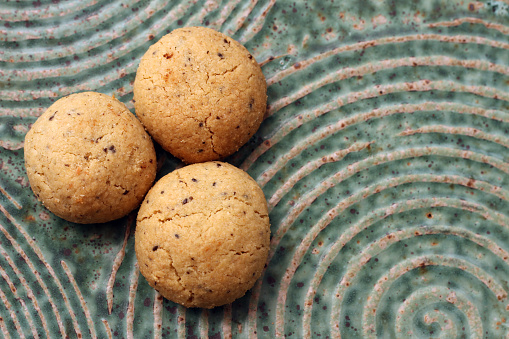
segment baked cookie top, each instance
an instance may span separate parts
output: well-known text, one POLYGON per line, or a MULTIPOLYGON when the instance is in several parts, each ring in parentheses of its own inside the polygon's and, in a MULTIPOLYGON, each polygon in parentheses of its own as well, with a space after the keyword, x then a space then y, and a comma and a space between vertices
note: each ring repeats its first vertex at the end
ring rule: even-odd
POLYGON ((94 92, 82 92, 59 99, 42 114, 33 125, 25 137, 25 163, 29 182, 35 194, 48 209, 61 218, 78 223, 100 223, 120 218, 139 206, 143 198, 155 179, 156 171, 156 156, 153 143, 141 124, 125 105, 112 97, 94 92))
POLYGON ((270 229, 267 206, 263 192, 253 179, 245 172, 231 165, 221 162, 206 162, 183 167, 161 178, 148 193, 139 210, 135 236, 135 248, 140 271, 152 287, 159 291, 164 297, 187 307, 197 307, 210 308, 230 303, 242 296, 252 287, 261 274, 267 259, 270 237, 270 229))
POLYGON ((267 95, 266 81, 259 65, 246 48, 236 41, 225 35, 212 29, 201 27, 187 27, 172 31, 150 47, 141 60, 134 84, 134 97, 136 114, 152 136, 164 149, 187 163, 193 163, 221 159, 235 152, 250 139, 260 126, 266 109, 267 95))

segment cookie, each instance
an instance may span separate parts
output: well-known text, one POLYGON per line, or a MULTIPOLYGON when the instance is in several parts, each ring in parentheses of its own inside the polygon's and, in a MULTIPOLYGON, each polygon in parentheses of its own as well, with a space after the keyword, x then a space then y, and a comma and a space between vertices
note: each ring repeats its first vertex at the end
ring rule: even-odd
POLYGON ((110 96, 93 92, 84 92, 59 99, 44 112, 33 125, 25 137, 25 162, 28 178, 33 191, 40 201, 52 212, 62 218, 75 223, 100 223, 120 218, 139 206, 154 180, 156 173, 156 157, 153 142, 141 124, 125 105, 110 96))
POLYGON ((172 31, 150 47, 140 61, 133 88, 136 114, 153 138, 167 151, 187 163, 192 163, 223 159, 235 152, 250 139, 260 126, 266 110, 267 96, 267 88, 265 78, 258 63, 244 46, 227 36, 212 29, 200 27, 187 27, 172 31))
POLYGON ((190 165, 174 171, 160 179, 149 192, 141 206, 138 214, 135 236, 135 249, 140 271, 150 285, 161 293, 165 298, 188 307, 210 308, 230 303, 244 295, 261 275, 268 256, 270 232, 267 204, 262 190, 247 173, 231 165, 221 162, 207 162, 190 165))

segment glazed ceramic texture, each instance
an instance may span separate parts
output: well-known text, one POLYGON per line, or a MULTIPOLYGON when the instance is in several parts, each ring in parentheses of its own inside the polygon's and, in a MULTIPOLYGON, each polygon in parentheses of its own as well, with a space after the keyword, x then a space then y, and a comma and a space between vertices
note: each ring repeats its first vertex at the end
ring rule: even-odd
MULTIPOLYGON (((0 332, 4 337, 181 338, 270 338, 274 337, 385 338, 429 337, 452 338, 500 338, 508 336, 509 320, 509 1, 376 1, 300 1, 270 0, 248 1, 37 0, 0 2, 0 332), (59 97, 82 91, 96 91, 115 96, 133 111, 132 86, 139 60, 150 45, 175 28, 194 25, 209 26, 243 43, 262 66, 268 85, 268 106, 265 120, 251 141, 226 161, 247 171, 261 185, 269 203, 272 236, 268 265, 253 290, 232 304, 211 310, 186 309, 162 298, 139 274, 134 252, 135 214, 107 224, 86 226, 66 222, 49 213, 30 191, 23 163, 23 139, 34 120, 59 97)), ((159 178, 183 164, 159 149, 159 178)))

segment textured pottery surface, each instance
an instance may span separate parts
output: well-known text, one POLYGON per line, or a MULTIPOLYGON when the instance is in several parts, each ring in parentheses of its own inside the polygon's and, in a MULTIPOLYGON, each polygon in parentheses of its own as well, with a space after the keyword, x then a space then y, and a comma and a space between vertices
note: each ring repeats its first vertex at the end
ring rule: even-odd
MULTIPOLYGON (((506 338, 509 324, 509 1, 409 0, 247 1, 39 0, 0 1, 0 337, 81 338, 257 338, 290 337, 353 338, 506 338), (58 98, 78 91, 93 90, 115 96, 133 111, 132 86, 138 62, 149 46, 174 28, 192 25, 210 26, 243 43, 261 64, 268 83, 268 110, 259 132, 227 161, 247 171, 261 185, 269 203, 272 236, 269 260, 265 272, 250 292, 230 305, 210 310, 186 309, 161 298, 139 274, 134 251, 135 214, 103 225, 74 225, 52 215, 36 200, 28 184, 23 162, 23 137, 39 115, 58 98)), ((183 164, 159 148, 160 177, 183 164)))

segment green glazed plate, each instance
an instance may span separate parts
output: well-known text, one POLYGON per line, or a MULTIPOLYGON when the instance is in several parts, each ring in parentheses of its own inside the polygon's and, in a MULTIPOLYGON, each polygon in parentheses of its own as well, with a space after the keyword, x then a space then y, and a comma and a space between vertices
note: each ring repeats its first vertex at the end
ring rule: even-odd
MULTIPOLYGON (((0 10, 0 338, 285 338, 507 338, 509 325, 509 1, 427 0, 308 0, 194 1, 132 0, 2 0, 0 10), (149 46, 176 27, 205 25, 223 32, 244 44, 262 66, 268 85, 268 106, 265 120, 256 135, 227 161, 247 171, 261 185, 269 203, 272 234, 269 261, 261 278, 245 296, 230 305, 209 310, 186 309, 159 296, 139 273, 134 250, 135 213, 117 221, 99 225, 75 225, 53 215, 34 197, 27 180, 23 158, 23 138, 33 122, 59 97, 89 89, 115 96, 133 110, 132 89, 138 62, 149 46)), ((176 159, 159 149, 160 177, 183 165, 176 159)))

